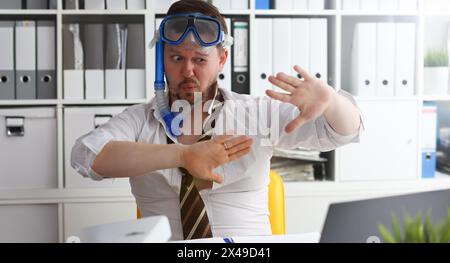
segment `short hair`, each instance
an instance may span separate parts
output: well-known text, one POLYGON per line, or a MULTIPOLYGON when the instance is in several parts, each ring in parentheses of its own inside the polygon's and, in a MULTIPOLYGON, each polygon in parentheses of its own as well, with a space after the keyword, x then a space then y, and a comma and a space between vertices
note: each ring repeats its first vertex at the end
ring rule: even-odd
POLYGON ((224 17, 220 13, 218 9, 213 5, 205 1, 201 0, 179 0, 172 4, 167 12, 167 15, 172 15, 182 13, 191 13, 198 12, 211 17, 218 19, 222 27, 225 34, 228 34, 228 29, 226 25, 224 17))

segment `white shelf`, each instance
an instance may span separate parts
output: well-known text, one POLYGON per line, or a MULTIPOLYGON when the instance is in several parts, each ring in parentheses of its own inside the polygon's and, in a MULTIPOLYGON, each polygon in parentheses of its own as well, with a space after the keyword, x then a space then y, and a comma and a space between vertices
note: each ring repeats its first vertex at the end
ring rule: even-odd
POLYGON ((44 15, 56 15, 58 12, 58 10, 53 9, 49 10, 47 9, 43 10, 35 9, 23 9, 19 10, 15 9, 0 9, 0 15, 44 15))
POLYGON ((98 104, 105 105, 112 104, 110 105, 129 104, 133 104, 146 103, 148 99, 127 99, 125 100, 64 100, 63 99, 62 104, 67 105, 89 105, 98 104))
POLYGON ((62 10, 61 13, 63 15, 75 15, 80 16, 99 15, 144 15, 148 12, 145 10, 62 10))
POLYGON ((362 10, 358 11, 354 11, 348 10, 350 11, 341 11, 340 13, 343 17, 350 16, 394 16, 392 17, 401 16, 399 17, 406 16, 418 16, 420 12, 416 11, 370 11, 362 10))
POLYGON ((32 105, 55 105, 59 102, 55 99, 46 100, 42 99, 44 100, 0 100, 0 106, 11 106, 32 105))
POLYGON ((424 101, 450 101, 450 95, 424 95, 423 98, 424 101))
POLYGON ((296 9, 290 10, 283 10, 274 9, 270 10, 255 10, 254 13, 257 16, 333 16, 338 14, 338 11, 334 10, 294 10, 296 9))

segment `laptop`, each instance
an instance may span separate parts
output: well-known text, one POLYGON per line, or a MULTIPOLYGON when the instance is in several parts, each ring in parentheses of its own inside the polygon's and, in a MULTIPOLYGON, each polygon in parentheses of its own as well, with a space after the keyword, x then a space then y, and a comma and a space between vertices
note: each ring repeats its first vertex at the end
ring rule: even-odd
POLYGON ((168 218, 165 216, 152 216, 136 220, 130 220, 118 222, 104 224, 88 227, 83 230, 81 237, 81 242, 86 243, 162 243, 167 242, 171 236, 171 231, 168 218))
POLYGON ((392 231, 392 214, 395 213, 403 223, 405 212, 414 218, 420 210, 422 214, 423 219, 429 210, 432 224, 440 223, 447 216, 447 210, 450 205, 450 189, 443 190, 424 192, 364 200, 338 203, 334 203, 330 205, 321 235, 320 239, 320 243, 375 243, 383 242, 378 229, 378 224, 382 224, 392 231))

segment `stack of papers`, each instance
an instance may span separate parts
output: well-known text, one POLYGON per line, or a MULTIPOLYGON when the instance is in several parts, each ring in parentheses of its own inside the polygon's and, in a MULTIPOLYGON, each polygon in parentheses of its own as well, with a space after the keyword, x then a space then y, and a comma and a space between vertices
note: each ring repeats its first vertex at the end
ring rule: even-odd
POLYGON ((296 234, 282 235, 260 236, 247 236, 225 237, 217 237, 201 239, 174 241, 174 243, 318 243, 320 239, 320 233, 316 232, 310 233, 296 234))

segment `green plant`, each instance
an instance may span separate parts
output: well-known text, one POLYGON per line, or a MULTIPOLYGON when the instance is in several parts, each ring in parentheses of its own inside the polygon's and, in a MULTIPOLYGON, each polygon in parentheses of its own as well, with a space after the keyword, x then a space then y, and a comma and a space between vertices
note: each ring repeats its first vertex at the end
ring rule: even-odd
POLYGON ((439 224, 435 225, 432 224, 430 218, 430 211, 428 211, 426 218, 422 221, 422 214, 420 211, 414 218, 407 214, 405 214, 403 225, 403 230, 399 218, 396 214, 392 214, 392 233, 388 228, 381 224, 377 225, 381 235, 385 242, 390 243, 450 243, 450 205, 447 211, 447 216, 439 224))
POLYGON ((448 65, 448 53, 446 49, 438 49, 434 50, 428 50, 425 56, 424 62, 424 66, 427 67, 447 67, 448 65))

